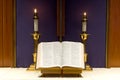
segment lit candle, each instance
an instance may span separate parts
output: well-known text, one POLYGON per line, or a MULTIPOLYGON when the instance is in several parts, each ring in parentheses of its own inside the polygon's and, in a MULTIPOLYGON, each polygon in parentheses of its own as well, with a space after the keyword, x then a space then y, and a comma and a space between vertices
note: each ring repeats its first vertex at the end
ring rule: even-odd
POLYGON ((34 31, 37 32, 38 32, 38 18, 37 9, 34 9, 34 19, 33 17, 34 21, 34 31))
POLYGON ((87 28, 87 16, 86 12, 83 13, 82 26, 82 32, 86 32, 87 28))
POLYGON ((34 9, 34 13, 37 13, 37 9, 34 9))

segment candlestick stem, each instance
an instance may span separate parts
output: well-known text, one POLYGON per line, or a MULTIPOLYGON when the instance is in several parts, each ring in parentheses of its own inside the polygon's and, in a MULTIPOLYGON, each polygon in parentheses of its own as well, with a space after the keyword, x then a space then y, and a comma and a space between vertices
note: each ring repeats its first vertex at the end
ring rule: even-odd
POLYGON ((39 41, 40 34, 38 32, 34 32, 32 35, 34 42, 34 47, 33 60, 33 64, 31 64, 29 68, 26 70, 33 71, 37 69, 35 68, 36 66, 37 53, 38 39, 39 41))
POLYGON ((90 71, 88 70, 92 70, 92 69, 88 63, 87 64, 88 56, 88 55, 86 51, 86 41, 88 37, 89 34, 85 33, 87 32, 83 32, 80 36, 82 40, 82 42, 84 45, 84 58, 85 66, 85 70, 90 71))

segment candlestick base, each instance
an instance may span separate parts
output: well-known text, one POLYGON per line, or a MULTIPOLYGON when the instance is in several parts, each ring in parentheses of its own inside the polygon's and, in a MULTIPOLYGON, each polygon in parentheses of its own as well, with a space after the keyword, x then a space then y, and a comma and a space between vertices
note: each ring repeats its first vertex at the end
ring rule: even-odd
POLYGON ((30 67, 26 70, 31 71, 35 71, 36 69, 36 62, 37 56, 36 58, 37 54, 38 53, 33 53, 33 61, 34 63, 30 65, 30 67))
POLYGON ((27 71, 35 71, 36 69, 35 63, 31 64, 29 68, 27 68, 27 71))
POLYGON ((84 56, 85 68, 84 70, 89 71, 93 70, 92 69, 88 63, 87 65, 87 58, 88 54, 86 53, 84 53, 84 56))
POLYGON ((88 71, 92 71, 92 69, 89 64, 85 64, 85 69, 83 70, 88 71))
POLYGON ((35 71, 36 69, 36 57, 37 53, 33 53, 33 61, 34 63, 30 65, 30 67, 26 70, 31 71, 35 71))

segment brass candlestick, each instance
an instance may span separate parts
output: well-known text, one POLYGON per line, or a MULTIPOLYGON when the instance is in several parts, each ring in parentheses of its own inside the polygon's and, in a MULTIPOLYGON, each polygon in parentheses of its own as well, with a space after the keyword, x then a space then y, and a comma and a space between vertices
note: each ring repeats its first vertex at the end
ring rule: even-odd
POLYGON ((39 33, 35 31, 32 35, 34 40, 34 47, 33 60, 33 64, 31 64, 29 68, 26 70, 32 71, 36 70, 36 64, 37 54, 38 42, 40 35, 39 33))
POLYGON ((88 55, 86 51, 86 41, 88 37, 89 33, 88 35, 86 32, 84 32, 80 35, 82 40, 82 41, 84 45, 84 56, 85 66, 85 70, 89 70, 87 71, 91 70, 92 70, 92 69, 88 63, 87 62, 87 57, 88 55))

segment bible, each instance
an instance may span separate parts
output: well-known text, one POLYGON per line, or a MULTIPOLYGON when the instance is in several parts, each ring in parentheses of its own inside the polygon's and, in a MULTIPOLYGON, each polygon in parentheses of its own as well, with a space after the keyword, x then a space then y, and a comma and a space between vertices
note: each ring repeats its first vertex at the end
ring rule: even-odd
POLYGON ((84 46, 81 42, 77 42, 67 41, 59 42, 55 41, 57 42, 42 42, 39 44, 38 45, 37 56, 36 69, 40 69, 44 71, 43 73, 50 73, 57 74, 55 73, 60 74, 61 74, 61 69, 62 71, 62 73, 72 73, 76 72, 75 73, 82 69, 84 69, 84 46), (73 70, 72 72, 70 71, 73 70))

